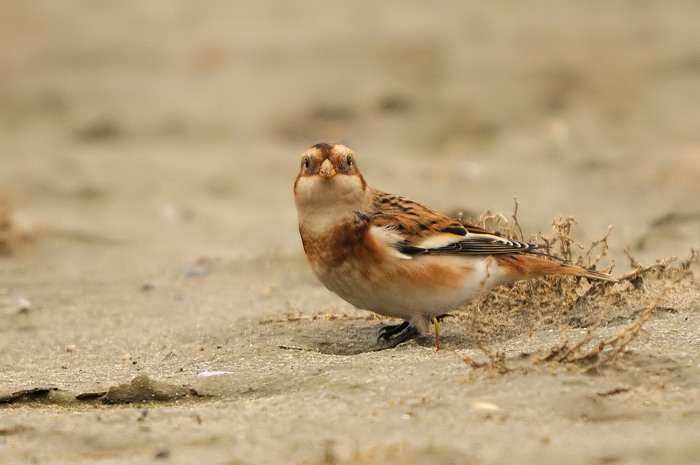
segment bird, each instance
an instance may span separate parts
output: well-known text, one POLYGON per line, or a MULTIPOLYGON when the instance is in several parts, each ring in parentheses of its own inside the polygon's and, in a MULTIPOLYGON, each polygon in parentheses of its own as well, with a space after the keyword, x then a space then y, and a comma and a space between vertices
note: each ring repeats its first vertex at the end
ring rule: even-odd
POLYGON ((542 252, 542 246, 509 238, 451 217, 404 197, 370 187, 359 170, 354 152, 343 144, 318 143, 302 153, 300 171, 293 185, 300 237, 307 260, 313 272, 324 286, 355 307, 405 321, 399 324, 386 325, 378 333, 379 348, 392 348, 404 342, 430 333, 431 323, 435 327, 437 347, 439 351, 438 323, 452 311, 487 293, 496 286, 545 275, 571 275, 606 281, 617 281, 608 274, 568 263, 542 252))

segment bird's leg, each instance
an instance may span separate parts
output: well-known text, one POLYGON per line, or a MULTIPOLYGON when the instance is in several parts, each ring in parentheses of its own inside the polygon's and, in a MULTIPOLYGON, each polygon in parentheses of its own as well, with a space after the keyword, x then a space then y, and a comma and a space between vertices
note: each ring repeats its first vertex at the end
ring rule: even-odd
POLYGON ((405 322, 399 325, 394 325, 401 328, 401 330, 396 330, 391 334, 396 336, 389 340, 387 344, 378 347, 373 350, 378 351, 393 348, 404 342, 414 339, 420 335, 420 331, 412 325, 407 322, 405 322))
MULTIPOLYGON (((378 342, 381 342, 382 339, 388 341, 388 344, 380 346, 377 350, 381 350, 393 348, 402 343, 420 336, 420 332, 406 320, 400 324, 388 325, 383 326, 379 331, 378 342)), ((439 322, 448 317, 455 317, 451 314, 442 314, 432 319, 435 330, 436 350, 440 350, 439 331, 440 329, 439 322)))
POLYGON ((436 352, 440 350, 439 331, 440 327, 438 317, 433 318, 433 319, 434 328, 435 332, 436 352))
POLYGON ((378 341, 382 339, 387 340, 393 336, 401 332, 409 326, 409 321, 405 321, 400 324, 388 325, 383 326, 379 331, 378 337, 378 341))
POLYGON ((433 318, 432 322, 433 322, 435 333, 436 351, 440 351, 440 341, 439 339, 440 325, 439 323, 444 319, 450 317, 455 317, 455 315, 449 314, 442 314, 433 318))

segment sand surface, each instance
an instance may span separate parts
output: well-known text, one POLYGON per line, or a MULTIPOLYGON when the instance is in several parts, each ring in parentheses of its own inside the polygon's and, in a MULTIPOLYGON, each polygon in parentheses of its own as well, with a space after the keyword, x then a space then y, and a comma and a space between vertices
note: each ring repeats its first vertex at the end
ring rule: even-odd
MULTIPOLYGON (((531 355, 587 333, 587 325, 524 325, 521 332, 491 340, 488 351, 505 351, 509 372, 473 367, 461 359, 489 360, 471 336, 468 312, 443 323, 444 350, 436 352, 428 338, 379 353, 371 351, 382 320, 355 309, 324 289, 308 269, 297 233, 292 188, 302 150, 315 143, 339 141, 353 147, 368 183, 449 212, 479 213, 487 209, 510 215, 517 196, 519 221, 526 231, 550 233, 553 218, 575 216, 574 235, 586 246, 614 225, 603 266, 615 260, 614 275, 630 271, 625 246, 644 264, 672 255, 685 259, 700 242, 700 7, 697 2, 439 2, 355 2, 332 6, 327 2, 72 2, 0 2, 0 194, 10 198, 14 232, 32 239, 14 241, 10 255, 0 256, 0 463, 180 464, 509 463, 534 464, 700 463, 700 284, 688 276, 656 304, 662 279, 620 304, 595 331, 601 339, 621 332, 649 304, 656 309, 628 351, 591 373, 566 365, 534 365, 531 355)), ((503 318, 524 314, 519 307, 503 309, 503 318)))

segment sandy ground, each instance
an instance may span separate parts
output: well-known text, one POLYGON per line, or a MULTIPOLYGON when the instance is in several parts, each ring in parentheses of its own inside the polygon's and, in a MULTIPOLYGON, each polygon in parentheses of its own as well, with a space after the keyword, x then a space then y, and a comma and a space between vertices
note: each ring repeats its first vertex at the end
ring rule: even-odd
MULTIPOLYGON (((428 6, 419 2, 355 2, 334 6, 319 1, 238 3, 212 0, 201 2, 0 2, 0 192, 11 199, 15 228, 36 237, 20 243, 0 264, 0 463, 206 464, 469 463, 575 464, 700 463, 700 286, 689 277, 660 304, 627 354, 591 373, 564 367, 533 367, 527 357, 587 331, 579 327, 531 327, 494 343, 516 369, 504 374, 470 367, 461 357, 487 360, 465 329, 470 321, 464 315, 443 324, 445 350, 434 351, 429 340, 408 343, 390 351, 371 352, 381 321, 350 307, 320 286, 306 266, 297 233, 291 190, 301 152, 316 141, 340 141, 353 147, 368 182, 446 211, 480 212, 488 208, 510 215, 517 196, 520 222, 527 231, 548 233, 556 216, 576 216, 575 235, 586 245, 615 224, 609 242, 616 275, 630 270, 624 247, 645 263, 674 254, 684 259, 700 242, 700 5, 696 2, 445 2, 428 6)), ((619 333, 649 301, 631 301, 595 331, 603 337, 619 333)))

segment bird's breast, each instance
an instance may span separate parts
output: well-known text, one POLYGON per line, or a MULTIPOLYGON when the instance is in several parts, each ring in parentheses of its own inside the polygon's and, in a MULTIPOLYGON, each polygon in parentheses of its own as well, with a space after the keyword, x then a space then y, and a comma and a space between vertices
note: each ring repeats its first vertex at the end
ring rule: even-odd
POLYGON ((383 255, 369 233, 370 229, 366 222, 348 221, 331 226, 320 231, 316 231, 301 224, 299 230, 305 252, 312 267, 317 274, 331 272, 342 267, 349 261, 361 261, 370 264, 383 255))

